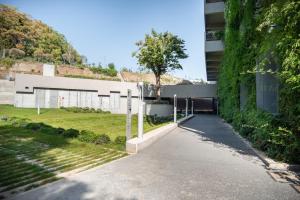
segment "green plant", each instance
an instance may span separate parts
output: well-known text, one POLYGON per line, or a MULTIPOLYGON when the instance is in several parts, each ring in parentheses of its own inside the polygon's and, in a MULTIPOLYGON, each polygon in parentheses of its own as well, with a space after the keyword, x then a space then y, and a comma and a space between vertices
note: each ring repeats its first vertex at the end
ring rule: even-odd
POLYGON ((169 32, 159 33, 152 29, 151 34, 146 34, 144 40, 136 43, 138 50, 132 54, 137 58, 139 64, 145 68, 152 71, 154 73, 156 81, 156 89, 155 93, 158 101, 160 101, 160 96, 161 76, 170 70, 183 69, 179 61, 180 59, 184 59, 189 56, 185 53, 185 41, 169 32))
POLYGON ((97 137, 97 138, 95 142, 95 144, 99 144, 100 145, 105 144, 109 144, 111 141, 110 137, 106 134, 102 134, 98 136, 97 137))
POLYGON ((0 68, 2 66, 6 68, 7 69, 11 68, 15 63, 15 60, 11 58, 7 57, 8 58, 1 58, 0 61, 0 68))
POLYGON ((215 35, 215 37, 219 40, 223 40, 223 42, 225 37, 225 33, 222 29, 221 31, 216 31, 214 35, 215 35))
POLYGON ((222 63, 219 70, 218 79, 218 93, 220 105, 219 108, 220 114, 227 122, 232 123, 235 129, 250 140, 258 148, 267 152, 269 156, 283 161, 300 163, 298 150, 300 147, 299 141, 300 133, 300 78, 299 74, 300 64, 299 47, 300 41, 299 37, 300 17, 299 13, 300 9, 300 2, 293 0, 284 1, 280 0, 264 1, 258 2, 254 0, 226 0, 225 18, 226 24, 224 38, 225 48, 222 63), (279 92, 279 109, 280 115, 274 116, 257 109, 256 104, 256 72, 268 73, 268 63, 274 60, 279 68, 272 73, 277 77, 280 83, 279 92), (243 110, 240 110, 240 87, 242 83, 247 89, 247 102, 243 110))
POLYGON ((70 128, 72 129, 67 129, 63 134, 64 137, 74 138, 79 136, 79 134, 80 134, 78 130, 74 129, 70 128))
POLYGON ((78 140, 83 141, 81 142, 95 143, 98 137, 94 132, 85 130, 82 130, 80 133, 79 137, 78 135, 78 140))
POLYGON ((55 130, 56 134, 60 134, 60 135, 64 134, 65 130, 66 129, 62 128, 58 127, 60 128, 56 128, 56 132, 55 130))
POLYGON ((125 145, 126 143, 126 136, 117 136, 115 139, 114 143, 117 144, 125 145))
POLYGON ((30 130, 36 131, 41 129, 43 124, 41 123, 28 123, 26 126, 27 129, 32 129, 30 130))

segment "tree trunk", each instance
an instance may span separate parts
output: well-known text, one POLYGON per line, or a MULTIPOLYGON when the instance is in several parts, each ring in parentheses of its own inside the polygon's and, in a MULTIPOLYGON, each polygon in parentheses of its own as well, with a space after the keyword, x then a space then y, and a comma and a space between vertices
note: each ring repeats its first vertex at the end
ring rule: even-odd
POLYGON ((160 101, 160 85, 161 87, 160 82, 160 75, 156 75, 155 77, 156 79, 156 97, 157 101, 160 101))

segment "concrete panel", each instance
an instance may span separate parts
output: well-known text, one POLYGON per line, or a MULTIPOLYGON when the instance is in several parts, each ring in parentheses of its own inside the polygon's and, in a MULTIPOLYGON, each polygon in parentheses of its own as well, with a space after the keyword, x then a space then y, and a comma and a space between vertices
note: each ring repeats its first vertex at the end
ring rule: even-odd
POLYGON ((224 2, 217 2, 213 3, 206 3, 205 6, 205 14, 210 14, 224 12, 225 6, 224 2))
POLYGON ((15 103, 14 96, 15 91, 14 88, 14 82, 6 80, 0 80, 0 104, 9 104, 13 105, 15 103))
POLYGON ((268 73, 263 74, 257 73, 256 76, 256 101, 257 107, 261 109, 271 113, 276 114, 278 113, 278 103, 279 99, 278 92, 279 84, 278 80, 275 76, 275 75, 268 73))
POLYGON ((95 109, 98 109, 99 107, 99 100, 98 96, 96 92, 92 92, 94 93, 91 93, 91 107, 95 109))
POLYGON ((161 91, 161 97, 166 97, 173 98, 174 94, 176 94, 178 98, 193 97, 191 98, 217 97, 217 93, 216 95, 217 88, 216 84, 207 84, 205 85, 176 85, 162 86, 161 91))
POLYGON ((34 108, 36 104, 35 105, 36 99, 35 94, 19 94, 22 95, 22 101, 21 105, 23 105, 20 107, 29 108, 34 108))
POLYGON ((99 97, 101 98, 100 102, 101 100, 101 109, 105 111, 109 111, 110 110, 109 107, 110 103, 109 105, 109 97, 99 97))
POLYGON ((248 91, 247 87, 243 84, 240 84, 240 110, 243 110, 247 102, 248 95, 248 91))
POLYGON ((220 52, 224 51, 224 45, 223 41, 219 40, 215 40, 217 41, 205 41, 205 52, 220 52))
POLYGON ((50 108, 58 108, 58 90, 50 90, 50 102, 49 104, 50 108))
POLYGON ((148 115, 167 116, 172 115, 173 113, 173 105, 163 104, 146 104, 145 107, 145 114, 148 115))
POLYGON ((36 102, 35 100, 36 104, 35 102, 35 107, 45 108, 45 90, 41 89, 35 89, 34 91, 36 102))
POLYGON ((69 102, 69 107, 77 107, 78 105, 78 92, 76 91, 70 91, 69 94, 70 97, 69 102))
POLYGON ((58 103, 59 107, 69 107, 70 96, 69 91, 65 90, 60 90, 58 93, 58 103))
POLYGON ((59 77, 54 77, 34 75, 24 74, 16 74, 16 79, 15 83, 16 87, 16 91, 21 92, 33 92, 33 88, 40 87, 38 88, 43 88, 69 90, 85 90, 94 91, 98 93, 98 95, 110 95, 110 91, 120 91, 120 96, 127 96, 127 90, 130 89, 132 90, 132 96, 138 96, 138 89, 136 83, 127 82, 109 81, 100 80, 86 79, 73 78, 59 77))

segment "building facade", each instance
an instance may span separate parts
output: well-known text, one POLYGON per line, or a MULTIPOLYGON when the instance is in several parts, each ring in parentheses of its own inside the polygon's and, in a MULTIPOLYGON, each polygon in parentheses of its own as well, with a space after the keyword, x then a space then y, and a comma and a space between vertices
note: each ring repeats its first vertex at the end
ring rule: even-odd
POLYGON ((205 51, 206 67, 207 81, 217 81, 218 74, 220 63, 222 59, 224 50, 224 42, 223 44, 224 36, 225 21, 224 14, 224 9, 225 7, 224 0, 205 0, 204 10, 205 24, 205 51))

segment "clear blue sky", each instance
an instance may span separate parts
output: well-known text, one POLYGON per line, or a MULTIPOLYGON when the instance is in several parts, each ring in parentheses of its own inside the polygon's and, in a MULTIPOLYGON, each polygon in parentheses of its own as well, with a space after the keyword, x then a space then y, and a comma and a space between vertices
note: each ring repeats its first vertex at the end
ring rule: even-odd
POLYGON ((1 3, 11 5, 28 14, 34 19, 38 19, 49 25, 59 32, 65 35, 68 41, 77 49, 79 53, 85 55, 90 63, 99 63, 106 64, 110 62, 114 62, 118 68, 125 67, 135 70, 138 66, 135 58, 131 56, 132 52, 136 50, 135 42, 144 38, 145 33, 149 33, 153 27, 157 31, 169 31, 177 35, 186 41, 186 49, 190 57, 181 62, 183 66, 183 70, 175 71, 173 74, 180 77, 193 79, 198 78, 206 79, 204 56, 204 24, 203 9, 204 5, 203 0, 93 0, 7 0, 0 0, 1 3))

